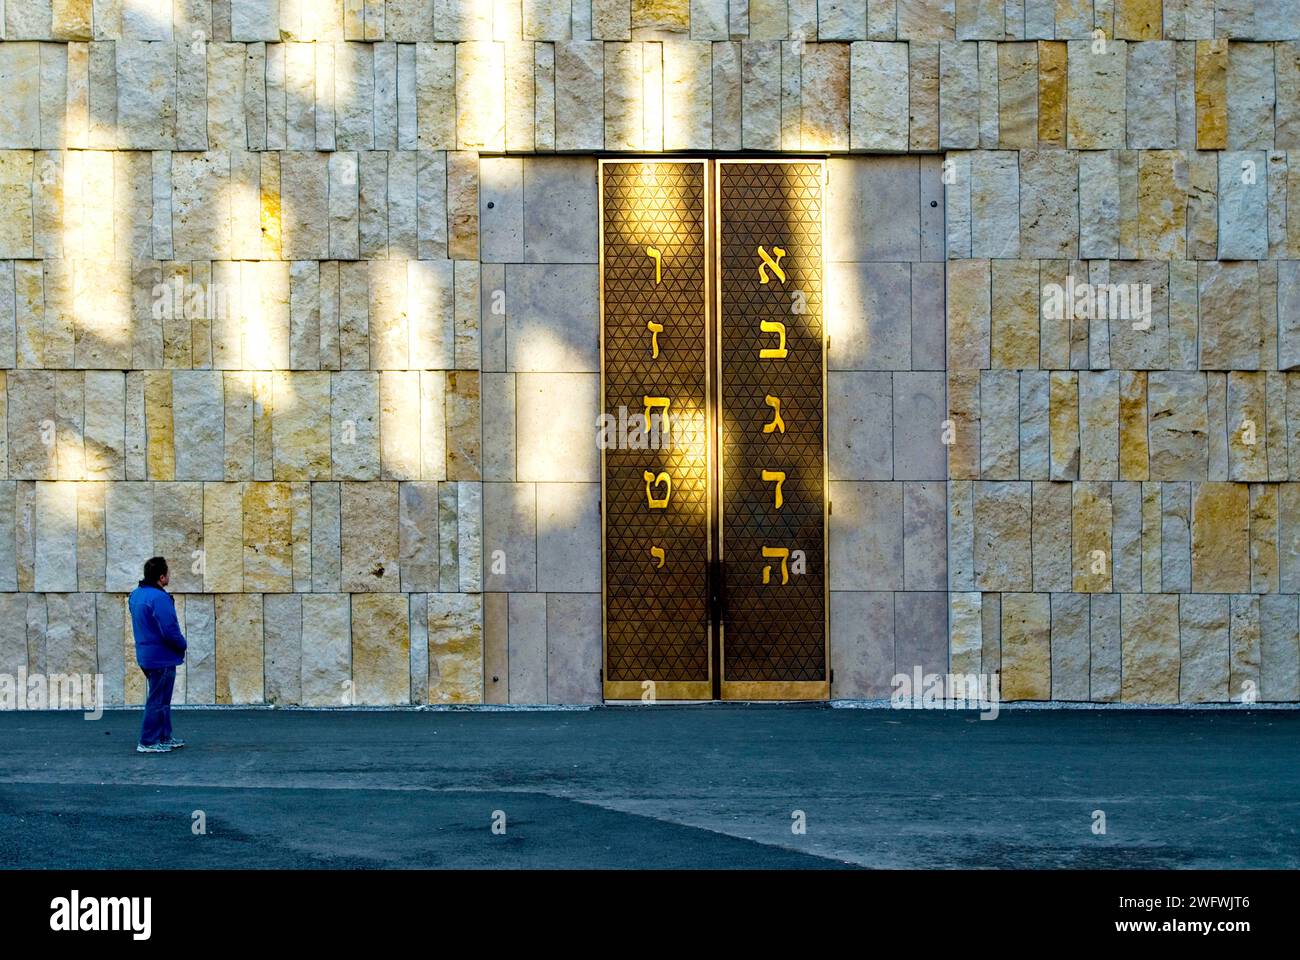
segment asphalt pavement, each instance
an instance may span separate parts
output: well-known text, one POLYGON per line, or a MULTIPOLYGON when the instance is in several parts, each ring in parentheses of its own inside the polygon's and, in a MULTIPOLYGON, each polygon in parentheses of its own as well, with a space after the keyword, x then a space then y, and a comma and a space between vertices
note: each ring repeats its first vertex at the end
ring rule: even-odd
POLYGON ((139 710, 109 710, 96 722, 68 712, 0 712, 0 868, 542 867, 885 868, 1300 868, 1300 710, 1005 710, 993 721, 959 711, 835 709, 822 705, 658 705, 571 711, 418 711, 174 710, 174 729, 189 745, 168 755, 136 755, 139 710))

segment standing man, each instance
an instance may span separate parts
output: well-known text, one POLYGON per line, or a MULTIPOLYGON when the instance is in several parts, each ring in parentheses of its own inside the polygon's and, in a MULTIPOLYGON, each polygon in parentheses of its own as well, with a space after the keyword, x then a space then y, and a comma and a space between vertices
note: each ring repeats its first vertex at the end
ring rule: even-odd
POLYGON ((130 594, 128 603, 132 620, 137 661, 147 679, 148 691, 141 735, 136 750, 141 753, 163 753, 184 746, 185 741, 172 737, 170 708, 177 666, 184 661, 187 644, 178 624, 173 598, 164 589, 169 582, 168 567, 164 557, 152 557, 144 563, 143 578, 130 594))

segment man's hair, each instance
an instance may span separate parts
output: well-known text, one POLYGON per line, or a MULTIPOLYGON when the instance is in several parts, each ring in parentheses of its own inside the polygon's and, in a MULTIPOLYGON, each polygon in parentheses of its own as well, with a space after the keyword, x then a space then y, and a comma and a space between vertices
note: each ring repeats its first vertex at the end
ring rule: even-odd
POLYGON ((168 572, 168 566, 165 558, 159 556, 149 558, 145 563, 143 570, 143 581, 149 584, 157 584, 160 578, 168 572))

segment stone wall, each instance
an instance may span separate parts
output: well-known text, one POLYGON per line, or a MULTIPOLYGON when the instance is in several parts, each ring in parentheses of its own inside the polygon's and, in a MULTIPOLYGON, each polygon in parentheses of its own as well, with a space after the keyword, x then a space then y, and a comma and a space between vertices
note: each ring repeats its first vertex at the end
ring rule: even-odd
POLYGON ((1010 697, 1151 702, 1300 699, 1300 438, 1294 429, 1300 358, 1300 216, 1287 215, 1300 170, 1300 2, 896 0, 0 0, 0 401, 0 672, 103 669, 112 700, 141 699, 121 599, 150 553, 168 554, 193 653, 176 697, 198 703, 576 702, 599 696, 598 479, 594 449, 576 441, 596 398, 594 152, 682 150, 926 154, 831 163, 832 346, 830 383, 832 648, 836 696, 881 696, 894 669, 1000 670, 1010 697), (1042 288, 1075 283, 1133 283, 1152 292, 1151 325, 1044 316, 1042 288))

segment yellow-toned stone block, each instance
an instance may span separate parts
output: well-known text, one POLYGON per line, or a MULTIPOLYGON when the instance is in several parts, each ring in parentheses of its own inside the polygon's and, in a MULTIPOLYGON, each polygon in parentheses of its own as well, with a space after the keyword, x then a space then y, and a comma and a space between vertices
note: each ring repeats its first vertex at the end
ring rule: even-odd
POLYGON ((1007 593, 1002 595, 1002 654, 1001 693, 1004 700, 1048 700, 1051 695, 1050 598, 1046 593, 1007 593))
POLYGON ((1114 8, 1114 35, 1116 39, 1129 40, 1162 40, 1163 22, 1163 0, 1116 0, 1114 8))
POLYGON ((1038 105, 1038 137, 1040 145, 1065 146, 1068 96, 1067 44, 1062 41, 1039 41, 1038 46, 1038 72, 1039 82, 1038 105))
POLYGON ((436 593, 428 595, 429 699, 431 703, 477 703, 483 701, 483 604, 481 595, 436 593))
POLYGON ((1120 378, 1119 414, 1119 474, 1121 480, 1147 480, 1149 476, 1149 453, 1147 423, 1147 375, 1145 371, 1121 371, 1120 378))
POLYGON ((1250 591, 1249 519, 1250 515, 1249 490, 1247 484, 1224 482, 1201 482, 1193 485, 1192 530, 1192 591, 1207 593, 1246 593, 1250 591))
POLYGON ((281 482, 251 482, 244 485, 242 506, 243 514, 243 589, 248 591, 289 592, 293 591, 292 560, 292 489, 290 484, 281 482))
POLYGON ((146 462, 147 476, 149 480, 170 480, 174 478, 175 463, 171 373, 166 371, 145 371, 146 462))
POLYGON ((1221 150, 1227 148, 1228 110, 1227 70, 1228 64, 1228 39, 1196 40, 1195 71, 1195 89, 1197 148, 1201 150, 1221 150))
POLYGON ((357 703, 381 705, 408 703, 410 699, 410 649, 408 599, 406 594, 371 594, 356 594, 352 598, 352 659, 354 690, 357 703))
POLYGON ((1121 700, 1134 703, 1173 703, 1178 701, 1180 653, 1179 636, 1179 598, 1177 594, 1124 594, 1121 601, 1122 647, 1122 673, 1121 700))
POLYGON ((219 594, 216 598, 216 701, 220 704, 260 704, 264 698, 263 596, 256 593, 242 594, 219 594))
POLYGON ((1072 531, 1074 567, 1072 590, 1079 593, 1108 592, 1112 589, 1113 556, 1112 551, 1112 504, 1109 484, 1102 482, 1081 482, 1073 485, 1072 531))

